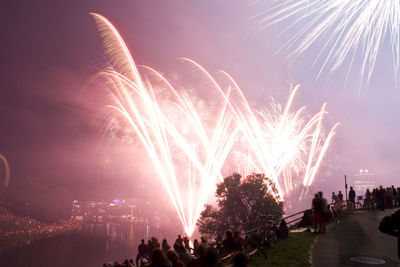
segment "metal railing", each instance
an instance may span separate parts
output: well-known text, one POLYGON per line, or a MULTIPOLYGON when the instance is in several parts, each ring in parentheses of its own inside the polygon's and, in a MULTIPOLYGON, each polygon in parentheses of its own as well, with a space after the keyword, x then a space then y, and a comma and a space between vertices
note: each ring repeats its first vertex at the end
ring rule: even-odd
MULTIPOLYGON (((293 219, 286 223, 288 226, 293 223, 302 219, 305 212, 312 209, 307 209, 302 211, 301 211, 284 217, 278 220, 275 220, 274 223, 275 225, 279 224, 280 221, 285 220, 285 221, 290 218, 301 215, 300 217, 293 219)), ((264 227, 266 222, 265 222, 260 225, 243 233, 245 235, 259 230, 263 227, 264 227)), ((270 217, 271 216, 259 214, 264 218, 272 218, 270 217)))

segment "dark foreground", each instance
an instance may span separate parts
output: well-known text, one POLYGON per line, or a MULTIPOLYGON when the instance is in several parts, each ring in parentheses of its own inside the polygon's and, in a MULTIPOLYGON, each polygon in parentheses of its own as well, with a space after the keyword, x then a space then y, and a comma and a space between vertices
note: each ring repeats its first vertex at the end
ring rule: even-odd
POLYGON ((320 266, 326 267, 335 266, 400 266, 400 263, 397 254, 397 239, 379 232, 378 227, 380 222, 383 217, 389 215, 395 211, 395 209, 382 211, 358 211, 353 215, 349 215, 342 221, 333 224, 328 228, 326 233, 319 235, 311 251, 312 260, 313 266, 319 267, 320 266), (368 264, 357 263, 356 260, 367 260, 371 262, 368 264), (355 257, 369 257, 367 258, 353 258, 355 257))

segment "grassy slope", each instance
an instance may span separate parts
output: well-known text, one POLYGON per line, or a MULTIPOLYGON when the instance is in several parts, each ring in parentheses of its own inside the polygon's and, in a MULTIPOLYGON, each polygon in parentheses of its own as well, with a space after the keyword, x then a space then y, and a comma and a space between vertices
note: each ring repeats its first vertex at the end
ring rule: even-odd
POLYGON ((250 267, 267 266, 280 266, 284 267, 299 266, 311 266, 309 262, 309 251, 312 244, 316 236, 310 232, 303 232, 297 233, 290 234, 289 238, 285 240, 279 241, 274 248, 267 250, 268 259, 265 259, 262 255, 251 257, 250 267))

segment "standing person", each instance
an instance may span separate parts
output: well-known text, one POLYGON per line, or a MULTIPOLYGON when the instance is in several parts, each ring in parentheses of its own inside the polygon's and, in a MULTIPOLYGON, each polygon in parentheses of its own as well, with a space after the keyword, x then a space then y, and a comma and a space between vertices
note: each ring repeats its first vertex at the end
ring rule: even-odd
POLYGON ((392 188, 393 205, 393 207, 397 207, 397 191, 395 187, 394 186, 393 184, 391 188, 392 188))
POLYGON ((153 248, 160 248, 161 246, 156 237, 152 237, 153 248))
POLYGON ((368 188, 366 191, 364 203, 364 208, 367 208, 368 210, 370 209, 372 205, 371 204, 371 193, 368 188))
POLYGON ((349 196, 349 200, 351 204, 353 210, 354 208, 355 210, 355 200, 356 194, 354 190, 353 191, 353 187, 350 187, 349 196))
POLYGON ((193 244, 194 253, 195 257, 198 257, 198 248, 200 244, 198 240, 196 238, 193 243, 193 244))
POLYGON ((386 188, 384 196, 385 196, 384 201, 386 210, 387 209, 391 208, 390 207, 390 203, 391 199, 390 192, 391 192, 390 188, 386 188))
POLYGON ((339 202, 339 198, 338 195, 335 194, 335 192, 332 192, 332 203, 335 204, 339 202))
POLYGON ((323 212, 322 201, 318 193, 317 192, 314 196, 314 198, 312 201, 313 219, 314 229, 314 233, 317 233, 321 231, 322 230, 323 216, 323 212))
POLYGON ((163 252, 166 253, 170 250, 170 246, 165 238, 164 238, 162 242, 162 246, 161 244, 163 252))
POLYGON ((375 192, 376 198, 376 208, 381 209, 381 192, 379 188, 376 188, 376 194, 375 192))
POLYGON ((328 221, 330 216, 329 215, 327 200, 323 197, 323 194, 320 190, 318 193, 320 197, 322 205, 322 232, 324 232, 326 231, 325 226, 325 221, 328 221))
POLYGON ((392 188, 388 187, 387 189, 388 193, 388 205, 389 209, 392 209, 393 207, 393 193, 392 188))
POLYGON ((341 191, 339 191, 337 196, 338 196, 339 201, 338 203, 340 204, 336 205, 337 209, 336 209, 340 214, 341 216, 343 212, 343 195, 341 191))
POLYGON ((377 190, 378 189, 374 188, 371 194, 371 201, 372 201, 371 205, 374 209, 376 206, 376 201, 377 197, 376 196, 377 190))
POLYGON ((143 238, 141 241, 141 244, 139 244, 138 249, 138 253, 136 259, 136 266, 139 266, 139 264, 138 264, 140 259, 143 258, 147 259, 148 260, 149 258, 146 252, 147 252, 147 244, 146 246, 145 242, 143 238))
POLYGON ((377 209, 381 209, 381 200, 380 202, 381 198, 381 192, 379 188, 376 188, 376 194, 375 192, 376 198, 376 207, 377 209))
POLYGON ((183 240, 181 236, 182 235, 178 235, 178 237, 175 242, 176 244, 181 245, 183 246, 184 244, 183 245, 183 240))
POLYGON ((184 244, 184 248, 190 253, 191 253, 190 242, 188 238, 188 237, 185 236, 183 239, 184 244))
POLYGON ((385 208, 385 191, 381 185, 378 191, 377 189, 377 207, 382 210, 386 209, 385 208))
POLYGON ((396 191, 397 191, 396 197, 397 195, 396 200, 396 204, 397 202, 396 206, 399 207, 400 207, 400 187, 397 187, 396 191))
POLYGON ((149 259, 151 256, 152 250, 154 249, 154 245, 151 239, 149 239, 148 242, 146 251, 146 255, 148 256, 149 259))
POLYGON ((340 201, 343 201, 343 195, 341 191, 338 192, 338 197, 340 201))

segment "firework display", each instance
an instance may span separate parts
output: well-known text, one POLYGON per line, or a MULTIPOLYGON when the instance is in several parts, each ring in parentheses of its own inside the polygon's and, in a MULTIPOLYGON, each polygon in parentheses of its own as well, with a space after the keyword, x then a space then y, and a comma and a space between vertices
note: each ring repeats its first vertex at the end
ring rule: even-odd
MULTIPOLYGON (((305 106, 294 112, 291 112, 291 108, 294 98, 299 86, 297 86, 292 90, 288 100, 284 107, 273 102, 270 109, 266 109, 259 111, 254 111, 249 105, 240 90, 237 84, 235 88, 240 92, 242 97, 241 101, 233 103, 237 122, 240 126, 241 132, 246 142, 246 146, 248 147, 247 154, 239 152, 245 160, 241 161, 251 166, 245 168, 254 172, 259 172, 264 173, 275 183, 277 199, 283 200, 284 196, 292 191, 301 184, 307 188, 312 184, 326 152, 335 133, 338 123, 334 125, 327 135, 323 132, 322 121, 326 112, 325 108, 327 104, 323 104, 321 111, 308 120, 303 115, 305 111, 305 106), (298 180, 293 180, 294 176, 298 180), (299 178, 302 177, 301 183, 299 178)), ((276 192, 271 189, 272 194, 276 192)))
POLYGON ((360 84, 367 84, 371 78, 379 51, 383 43, 387 40, 392 51, 394 70, 395 74, 399 69, 400 38, 399 34, 400 18, 400 2, 396 0, 380 1, 350 0, 335 0, 331 1, 317 0, 289 0, 285 1, 277 1, 272 7, 261 13, 257 17, 261 18, 259 24, 263 27, 285 21, 290 24, 280 35, 290 36, 283 48, 292 49, 291 56, 296 57, 311 47, 314 43, 320 42, 324 45, 315 60, 322 62, 319 74, 325 69, 336 70, 345 63, 349 64, 347 79, 352 68, 360 67, 360 84), (296 29, 296 33, 289 35, 289 31, 296 29))
POLYGON ((113 25, 101 15, 93 14, 103 40, 106 55, 109 60, 109 66, 98 74, 112 99, 112 103, 108 106, 107 119, 115 125, 115 119, 122 131, 127 128, 132 132, 145 150, 178 215, 187 235, 191 235, 205 203, 214 192, 216 185, 223 177, 224 164, 236 155, 240 155, 238 165, 245 165, 247 172, 263 172, 275 182, 276 190, 271 187, 270 192, 280 201, 297 186, 310 186, 314 179, 335 133, 336 125, 326 134, 323 128, 322 121, 326 113, 324 104, 319 112, 307 121, 304 107, 292 113, 291 108, 298 86, 291 90, 288 102, 283 109, 278 104, 273 104, 271 109, 255 110, 248 103, 241 89, 229 75, 223 72, 225 83, 218 82, 200 65, 189 59, 184 59, 207 84, 202 90, 202 95, 212 96, 212 100, 199 99, 191 90, 178 89, 158 71, 148 67, 137 67, 124 41, 113 25))

